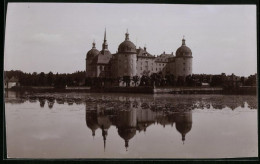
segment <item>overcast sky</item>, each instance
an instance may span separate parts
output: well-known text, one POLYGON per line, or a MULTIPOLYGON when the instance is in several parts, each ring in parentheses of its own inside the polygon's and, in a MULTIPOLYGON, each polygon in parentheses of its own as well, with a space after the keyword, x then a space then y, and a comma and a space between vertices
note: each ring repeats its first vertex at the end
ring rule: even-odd
POLYGON ((245 76, 256 73, 257 69, 256 28, 256 5, 197 5, 141 4, 95 4, 77 3, 73 4, 69 3, 9 3, 7 11, 4 63, 5 70, 21 70, 25 72, 48 72, 71 73, 76 71, 85 69, 85 60, 87 51, 91 49, 93 40, 95 40, 97 49, 101 50, 104 34, 105 26, 107 30, 107 35, 108 47, 111 53, 115 53, 120 43, 124 40, 127 27, 131 38, 130 39, 137 47, 146 45, 148 52, 155 55, 159 55, 164 51, 167 53, 176 52, 177 48, 181 46, 181 41, 184 34, 187 46, 191 48, 193 55, 193 73, 219 74, 223 72, 227 74, 235 73, 236 75, 245 76))

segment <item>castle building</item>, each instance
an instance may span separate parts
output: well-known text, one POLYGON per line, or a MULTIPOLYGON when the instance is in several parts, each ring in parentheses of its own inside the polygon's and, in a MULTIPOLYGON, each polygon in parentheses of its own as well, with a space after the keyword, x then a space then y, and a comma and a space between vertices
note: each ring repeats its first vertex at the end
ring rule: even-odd
MULTIPOLYGON (((164 52, 158 56, 153 55, 148 52, 146 46, 143 48, 136 48, 136 45, 130 41, 128 30, 125 35, 125 40, 118 46, 118 50, 115 54, 111 54, 108 48, 108 44, 106 38, 106 32, 105 30, 104 39, 101 51, 97 50, 95 46, 95 42, 93 42, 92 49, 87 52, 86 59, 86 78, 101 77, 108 77, 116 79, 118 78, 129 77, 131 80, 133 76, 149 76, 155 73, 161 74, 164 78, 167 75, 174 75, 176 81, 180 77, 185 77, 192 74, 192 52, 190 48, 186 46, 185 39, 182 39, 182 44, 176 51, 175 56, 173 53, 167 54, 164 52)), ((120 81, 118 85, 122 85, 120 81)), ((132 86, 135 83, 131 83, 132 86)))

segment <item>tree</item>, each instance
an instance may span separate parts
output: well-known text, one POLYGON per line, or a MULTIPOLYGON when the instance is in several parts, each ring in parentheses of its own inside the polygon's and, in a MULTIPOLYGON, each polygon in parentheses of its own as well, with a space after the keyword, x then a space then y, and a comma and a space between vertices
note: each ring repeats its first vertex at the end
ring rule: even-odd
POLYGON ((47 84, 48 86, 52 86, 52 85, 54 81, 54 76, 52 72, 49 72, 47 75, 47 84))
POLYGON ((184 76, 178 76, 177 82, 177 86, 183 86, 185 82, 184 80, 184 76))
POLYGON ((157 74, 158 73, 154 73, 152 74, 151 74, 150 78, 152 85, 153 86, 157 86, 158 85, 157 74))
POLYGON ((222 86, 223 84, 222 78, 221 75, 213 75, 212 78, 210 85, 213 86, 222 86))
POLYGON ((187 75, 189 76, 186 76, 185 81, 188 87, 189 86, 193 86, 193 79, 191 75, 187 75))
POLYGON ((133 80, 135 84, 135 87, 140 78, 138 77, 140 76, 135 75, 137 76, 133 76, 133 80))
POLYGON ((250 86, 256 86, 257 78, 256 74, 254 75, 250 75, 246 81, 245 80, 245 85, 250 86))
POLYGON ((169 79, 170 77, 169 82, 171 86, 175 86, 175 76, 172 74, 170 74, 170 75, 169 79))
POLYGON ((123 76, 123 81, 126 85, 127 86, 125 87, 130 86, 130 80, 131 82, 130 76, 123 76))
POLYGON ((148 86, 149 84, 150 79, 149 76, 143 75, 141 78, 140 82, 140 86, 148 86))
POLYGON ((45 86, 46 84, 45 74, 46 73, 42 72, 38 75, 38 85, 41 86, 45 86))

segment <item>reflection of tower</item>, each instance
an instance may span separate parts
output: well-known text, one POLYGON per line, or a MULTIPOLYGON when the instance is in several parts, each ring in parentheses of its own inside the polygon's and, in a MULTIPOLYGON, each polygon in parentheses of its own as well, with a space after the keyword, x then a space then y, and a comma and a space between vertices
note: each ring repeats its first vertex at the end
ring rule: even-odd
POLYGON ((40 104, 40 108, 41 106, 43 108, 45 104, 45 101, 47 100, 43 99, 39 99, 40 104))
POLYGON ((176 124, 174 125, 176 125, 176 129, 181 133, 182 137, 183 145, 185 140, 185 135, 191 130, 192 126, 192 112, 190 111, 188 112, 182 112, 176 113, 176 121, 175 119, 176 124))
POLYGON ((147 127, 155 122, 156 113, 152 111, 149 109, 142 109, 139 108, 138 112, 137 110, 137 129, 139 132, 143 130, 145 132, 147 127))
POLYGON ((97 112, 98 114, 97 119, 99 127, 102 129, 102 133, 104 144, 104 152, 105 150, 106 142, 106 138, 108 133, 108 129, 109 129, 112 123, 111 122, 109 118, 109 116, 105 115, 104 111, 105 109, 103 108, 102 110, 98 104, 97 105, 97 112))
MULTIPOLYGON (((118 113, 118 118, 117 122, 118 132, 119 136, 125 140, 125 145, 127 151, 129 140, 135 136, 136 132, 136 126, 137 122, 136 115, 136 108, 133 108, 129 107, 131 108, 126 110, 120 111, 118 113)), ((130 107, 132 105, 131 103, 130 107)))
POLYGON ((48 101, 48 105, 49 109, 53 108, 54 102, 55 101, 48 101))
MULTIPOLYGON (((97 130, 99 127, 97 119, 97 112, 95 111, 90 111, 86 109, 86 121, 87 127, 91 129, 93 138, 95 135, 96 128, 97 130)), ((87 104, 86 107, 87 109, 87 104)))

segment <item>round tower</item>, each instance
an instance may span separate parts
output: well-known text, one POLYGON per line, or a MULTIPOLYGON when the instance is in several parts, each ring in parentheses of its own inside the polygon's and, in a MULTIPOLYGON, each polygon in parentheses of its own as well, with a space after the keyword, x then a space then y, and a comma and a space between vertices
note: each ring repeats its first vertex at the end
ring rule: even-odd
POLYGON ((190 112, 182 112, 176 113, 176 118, 175 122, 176 122, 175 126, 178 132, 181 133, 183 145, 184 143, 186 134, 191 130, 192 126, 192 111, 188 111, 190 112))
POLYGON ((136 47, 129 39, 129 35, 128 30, 125 35, 125 41, 120 44, 118 48, 117 62, 118 64, 117 68, 118 70, 117 77, 129 76, 132 77, 136 75, 137 73, 136 67, 137 61, 137 56, 136 47))
POLYGON ((93 71, 91 67, 92 60, 95 59, 93 58, 99 54, 99 51, 97 50, 95 45, 96 45, 94 40, 92 44, 92 45, 92 49, 87 52, 86 59, 86 77, 90 77, 94 76, 92 74, 93 71))
POLYGON ((178 48, 176 52, 175 63, 175 71, 176 69, 175 75, 176 77, 180 76, 185 77, 189 75, 192 75, 192 52, 190 48, 186 46, 185 40, 183 37, 181 47, 178 48))
POLYGON ((116 125, 117 123, 118 132, 119 136, 125 141, 125 147, 127 151, 127 147, 128 149, 130 139, 131 139, 135 136, 136 132, 137 120, 137 109, 132 107, 134 106, 133 105, 130 101, 130 104, 125 107, 128 110, 119 111, 118 114, 118 119, 116 125))

